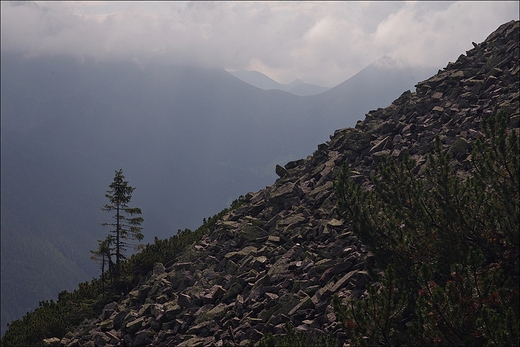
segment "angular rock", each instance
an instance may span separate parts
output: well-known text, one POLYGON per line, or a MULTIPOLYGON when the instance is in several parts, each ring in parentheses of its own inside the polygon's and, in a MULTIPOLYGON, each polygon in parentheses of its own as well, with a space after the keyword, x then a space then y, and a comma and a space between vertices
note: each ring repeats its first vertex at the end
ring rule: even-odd
POLYGON ((222 298, 227 291, 220 285, 218 285, 213 288, 213 290, 211 296, 214 299, 218 299, 222 298))
POLYGON ((192 299, 189 295, 185 294, 180 294, 178 298, 178 305, 181 307, 187 308, 191 306, 192 304, 192 299))
POLYGON ((136 335, 134 342, 134 346, 146 346, 151 344, 153 340, 154 333, 153 333, 149 331, 145 330, 143 331, 139 331, 136 335))
POLYGON ((300 302, 289 311, 288 314, 290 316, 294 315, 297 311, 315 307, 314 306, 314 304, 311 298, 307 295, 306 294, 304 298, 300 300, 300 302))
POLYGON ((142 327, 144 319, 146 319, 143 317, 141 317, 131 321, 125 325, 126 331, 132 334, 136 332, 142 327))
POLYGON ((60 346, 60 339, 56 337, 51 337, 53 338, 48 338, 43 340, 43 345, 46 346, 60 346))
POLYGON ((114 320, 110 319, 109 319, 100 323, 99 327, 101 330, 102 331, 106 331, 114 329, 114 320))
POLYGON ((287 172, 285 168, 277 164, 275 170, 276 174, 280 177, 282 178, 286 176, 287 174, 287 172))
POLYGON ((351 278, 356 274, 357 274, 357 271, 352 271, 345 275, 341 278, 332 286, 331 291, 331 292, 335 293, 339 290, 341 289, 348 284, 351 278))

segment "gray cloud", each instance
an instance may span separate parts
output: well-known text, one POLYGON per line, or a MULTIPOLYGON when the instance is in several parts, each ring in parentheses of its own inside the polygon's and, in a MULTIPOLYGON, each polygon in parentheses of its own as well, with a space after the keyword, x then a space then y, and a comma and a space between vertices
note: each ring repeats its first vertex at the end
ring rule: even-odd
POLYGON ((22 52, 28 56, 56 54, 70 54, 82 59, 86 57, 102 60, 133 60, 143 64, 152 62, 220 66, 230 70, 243 69, 258 70, 283 83, 288 83, 297 78, 320 85, 334 86, 385 54, 395 59, 402 65, 442 67, 472 47, 470 43, 483 41, 488 34, 504 22, 518 18, 519 2, 400 2, 73 2, 1 3, 2 17, 2 50, 22 52))

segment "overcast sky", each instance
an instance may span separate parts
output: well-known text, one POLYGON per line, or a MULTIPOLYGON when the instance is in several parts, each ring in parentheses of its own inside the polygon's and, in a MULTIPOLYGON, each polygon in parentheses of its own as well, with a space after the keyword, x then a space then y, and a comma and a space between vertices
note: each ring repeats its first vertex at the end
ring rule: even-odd
POLYGON ((63 54, 73 54, 81 60, 88 57, 100 60, 132 60, 140 64, 148 64, 153 62, 218 66, 231 70, 247 69, 259 71, 281 83, 289 83, 298 77, 307 82, 329 87, 335 86, 384 55, 390 56, 401 64, 442 68, 473 47, 471 42, 481 42, 502 23, 519 18, 519 1, 401 2, 350 2, 165 2, 93 2, 62 2, 10 3, 1 1, 1 51, 19 51, 29 56, 63 54))

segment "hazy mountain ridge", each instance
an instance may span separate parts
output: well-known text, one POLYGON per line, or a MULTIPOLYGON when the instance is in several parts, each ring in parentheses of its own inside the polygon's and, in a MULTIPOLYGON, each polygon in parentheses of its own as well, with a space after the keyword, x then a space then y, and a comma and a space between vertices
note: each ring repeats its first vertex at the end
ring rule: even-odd
POLYGON ((25 302, 21 302, 20 293, 13 289, 9 271, 2 272, 2 326, 49 297, 47 293, 57 293, 56 288, 73 288, 78 281, 72 274, 87 274, 83 281, 97 274, 94 262, 90 261, 88 251, 105 232, 99 225, 107 218, 98 209, 105 203, 104 194, 115 169, 122 168, 132 185, 136 187, 133 202, 143 209, 145 241, 150 241, 153 236, 166 237, 180 228, 194 227, 203 219, 229 204, 239 194, 267 186, 274 178, 274 165, 303 157, 315 148, 315 144, 325 141, 335 129, 354 124, 366 110, 383 106, 399 95, 397 91, 414 86, 406 78, 399 81, 403 87, 388 93, 383 82, 376 86, 359 78, 347 94, 348 82, 320 95, 301 97, 277 90, 263 91, 238 80, 225 71, 178 67, 140 67, 130 64, 79 62, 73 58, 57 57, 27 59, 2 53, 2 239, 2 266, 9 267, 20 276, 16 281, 32 281, 34 274, 14 270, 41 261, 39 244, 55 245, 57 240, 66 245, 54 247, 60 259, 67 259, 71 264, 51 265, 48 271, 40 271, 42 289, 27 293, 25 302), (43 239, 32 243, 33 248, 26 258, 19 259, 15 238, 9 237, 16 231, 43 239), (72 267, 69 286, 51 279, 61 266, 72 267), (30 215, 23 205, 4 207, 14 197, 22 201, 35 200, 30 215), (358 93, 372 96, 361 103, 358 93), (25 218, 29 229, 18 228, 25 218), (33 197, 36 191, 43 192, 36 201, 33 197), (17 146, 9 139, 14 139, 25 146, 17 146), (39 169, 51 164, 52 170, 39 169), (8 295, 17 292, 16 300, 8 295), (14 251, 4 251, 8 247, 14 251))
POLYGON ((319 94, 330 89, 330 88, 315 85, 306 83, 299 79, 297 79, 288 84, 282 84, 277 82, 265 75, 257 71, 238 70, 230 72, 230 74, 251 85, 264 90, 269 90, 273 89, 285 91, 298 96, 307 96, 319 94))
MULTIPOLYGON (((330 295, 346 296, 359 294, 366 280, 364 265, 367 250, 352 238, 345 223, 336 219, 333 213, 334 201, 332 186, 337 167, 346 161, 360 174, 355 178, 361 182, 367 179, 382 155, 399 157, 406 148, 417 160, 417 171, 424 169, 425 155, 432 150, 434 136, 440 133, 447 148, 456 141, 467 143, 479 136, 480 121, 504 108, 511 113, 511 126, 518 128, 520 113, 518 92, 519 84, 519 22, 513 21, 502 26, 481 43, 431 78, 417 84, 417 93, 405 92, 388 107, 369 112, 364 120, 357 123, 356 127, 337 130, 328 142, 320 144, 312 156, 287 163, 279 172, 280 178, 265 189, 240 197, 241 207, 230 212, 194 247, 181 256, 178 262, 167 266, 158 264, 142 283, 120 301, 107 305, 99 318, 87 322, 63 339, 51 340, 58 345, 80 345, 100 340, 112 345, 129 344, 162 344, 211 346, 226 343, 237 344, 259 339, 268 332, 283 333, 283 324, 288 321, 303 331, 314 329, 345 339, 330 307, 330 295)), ((454 165, 463 170, 468 157, 467 147, 461 146, 454 165)))

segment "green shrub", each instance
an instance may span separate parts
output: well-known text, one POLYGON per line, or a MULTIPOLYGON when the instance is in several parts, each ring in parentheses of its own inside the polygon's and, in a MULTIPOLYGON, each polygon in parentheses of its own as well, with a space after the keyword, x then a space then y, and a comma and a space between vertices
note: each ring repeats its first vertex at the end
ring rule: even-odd
POLYGON ((285 334, 278 336, 269 333, 266 335, 257 343, 252 342, 250 346, 267 347, 308 347, 312 346, 317 347, 336 347, 337 345, 336 339, 329 335, 315 336, 312 334, 302 332, 298 333, 291 324, 285 324, 285 334))
POLYGON ((335 297, 334 306, 353 344, 470 345, 518 345, 519 331, 519 185, 520 179, 518 129, 507 129, 508 116, 501 112, 483 123, 485 137, 474 142, 471 157, 473 169, 464 175, 453 171, 451 164, 453 151, 441 149, 440 139, 436 139, 436 152, 429 155, 425 178, 414 176, 415 162, 406 156, 400 163, 386 159, 382 160, 372 181, 375 188, 366 191, 350 180, 348 167, 344 167, 335 185, 338 202, 337 211, 345 220, 350 221, 355 234, 373 251, 375 262, 370 272, 374 279, 367 296, 344 303, 335 297))

